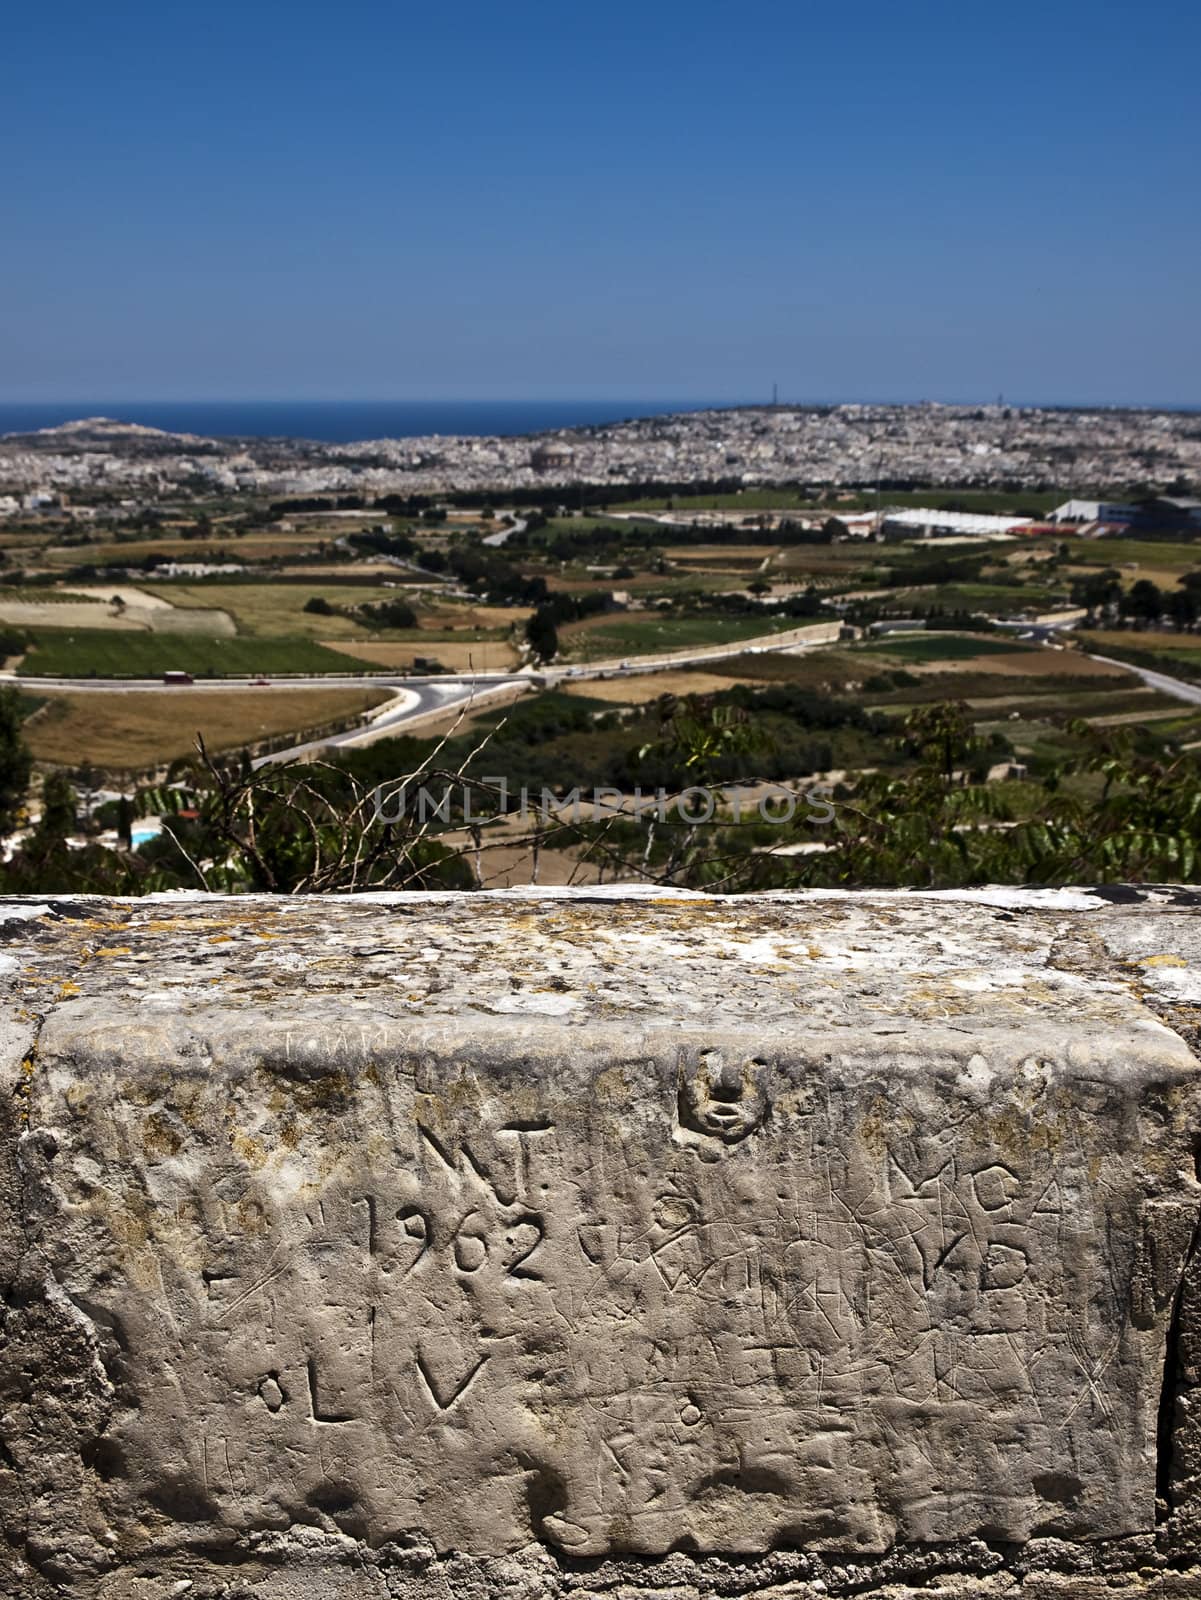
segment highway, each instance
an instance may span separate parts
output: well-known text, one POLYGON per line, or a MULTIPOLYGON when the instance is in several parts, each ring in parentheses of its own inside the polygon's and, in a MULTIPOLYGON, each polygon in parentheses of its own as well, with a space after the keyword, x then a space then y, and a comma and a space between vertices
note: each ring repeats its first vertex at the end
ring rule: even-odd
POLYGON ((543 669, 456 675, 417 676, 384 672, 275 677, 246 676, 199 679, 191 684, 164 683, 161 678, 39 677, 0 673, 0 681, 31 692, 190 694, 299 689, 378 688, 392 691, 394 697, 369 715, 366 722, 343 732, 292 746, 258 759, 256 765, 303 758, 322 751, 360 747, 400 733, 440 713, 503 701, 530 688, 552 687, 599 678, 620 677, 699 666, 747 652, 786 651, 826 643, 837 634, 839 624, 817 624, 715 646, 700 647, 688 651, 543 669))
POLYGON ((366 724, 287 748, 259 758, 252 763, 256 767, 301 759, 334 751, 363 747, 384 738, 393 737, 428 718, 449 712, 465 710, 474 704, 487 705, 512 693, 522 693, 528 686, 528 680, 511 675, 481 687, 480 682, 461 678, 425 680, 416 685, 409 679, 394 697, 369 715, 366 724))
MULTIPOLYGON (((569 683, 699 667, 741 654, 801 650, 832 642, 838 631, 838 624, 819 624, 688 651, 531 670, 426 676, 384 672, 339 673, 266 678, 246 676, 196 680, 192 685, 165 684, 161 678, 35 677, 0 672, 0 681, 31 692, 192 694, 273 689, 285 695, 289 689, 361 689, 365 687, 392 690, 392 697, 356 726, 337 734, 297 744, 260 758, 254 765, 274 764, 333 750, 361 747, 419 726, 438 714, 508 700, 532 688, 555 688, 569 683)), ((1082 650, 1094 660, 1132 672, 1150 687, 1192 705, 1201 705, 1201 686, 1155 671, 1082 650)), ((1071 622, 1045 624, 1035 630, 1045 643, 1071 622)))
POLYGON ((1150 687, 1193 705, 1201 705, 1201 685, 1183 680, 1127 662, 1083 651, 1093 660, 1124 669, 1134 674, 1150 687))
MULTIPOLYGON (((159 678, 141 679, 32 677, 0 672, 0 681, 31 692, 218 693, 273 688, 284 694, 289 689, 391 689, 393 697, 368 715, 364 723, 343 732, 294 745, 258 759, 255 765, 274 764, 333 750, 358 748, 416 727, 438 714, 511 699, 528 689, 697 667, 748 652, 795 651, 831 642, 831 625, 822 624, 689 651, 542 669, 460 675, 416 676, 384 672, 298 676, 268 680, 251 676, 199 680, 188 686, 166 684, 159 678)), ((1097 661, 1132 672, 1152 688, 1192 705, 1201 705, 1201 686, 1159 672, 1082 650, 1097 661)), ((1046 640, 1060 630, 1053 624, 1038 630, 1046 640)))

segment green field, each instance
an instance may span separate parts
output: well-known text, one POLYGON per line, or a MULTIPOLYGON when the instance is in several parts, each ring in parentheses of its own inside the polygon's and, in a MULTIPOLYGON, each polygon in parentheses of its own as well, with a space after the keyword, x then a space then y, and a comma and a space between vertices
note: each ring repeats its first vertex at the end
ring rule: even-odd
POLYGON ((1016 491, 957 489, 938 489, 905 491, 868 489, 818 501, 798 488, 783 487, 750 489, 717 494, 679 494, 668 500, 663 498, 628 501, 616 504, 612 509, 627 511, 704 510, 727 509, 739 515, 758 510, 793 509, 820 509, 835 516, 841 510, 912 507, 988 513, 1041 516, 1066 499, 1063 491, 1016 491))
POLYGON ((900 588, 892 592, 892 601, 900 605, 913 605, 923 609, 935 605, 942 607, 944 612, 979 611, 1010 614, 1031 609, 1050 610, 1058 603, 1068 604, 1068 594, 1033 585, 974 583, 970 582, 958 583, 952 582, 930 587, 900 588))
POLYGON ((679 494, 669 498, 651 498, 616 503, 607 509, 629 512, 644 512, 652 514, 673 510, 688 511, 728 509, 737 516, 759 510, 810 508, 814 506, 813 497, 799 489, 784 487, 734 491, 721 494, 679 494))
MULTIPOLYGON (((102 677, 157 677, 168 671, 183 671, 198 677, 295 673, 356 672, 360 666, 354 659, 302 638, 250 639, 80 629, 64 630, 38 628, 31 633, 32 644, 20 663, 19 672, 23 676, 102 677)), ((374 670, 364 661, 362 670, 374 670)))
POLYGON ((1122 539, 1068 539, 1062 541, 1067 545, 1069 562, 1074 565, 1106 568, 1112 566, 1118 567, 1133 563, 1153 569, 1195 570, 1201 567, 1201 537, 1196 541, 1122 539))
POLYGON ((972 659, 988 655, 1032 654, 1028 646, 1008 640, 986 636, 934 633, 894 635, 863 646, 863 653, 885 654, 913 662, 972 659))
POLYGON ((240 636, 271 638, 349 639, 357 637, 407 638, 408 634, 389 629, 366 629, 346 616, 307 614, 303 608, 310 598, 321 597, 337 608, 407 598, 404 589, 376 585, 324 584, 316 576, 311 583, 225 583, 141 585, 148 592, 176 606, 223 609, 233 616, 240 636))
POLYGON ((804 626, 806 620, 797 618, 685 616, 606 622, 598 626, 568 626, 560 630, 560 644, 565 656, 575 660, 594 660, 723 645, 804 626))

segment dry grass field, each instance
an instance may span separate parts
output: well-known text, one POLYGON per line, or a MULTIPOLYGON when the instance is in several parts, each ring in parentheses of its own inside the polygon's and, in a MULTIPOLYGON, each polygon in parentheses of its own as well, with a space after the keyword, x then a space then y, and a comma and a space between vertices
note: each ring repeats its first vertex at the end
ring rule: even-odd
POLYGON ((370 641, 352 643, 331 639, 321 640, 327 647, 352 657, 356 661, 399 670, 411 668, 418 657, 435 659, 452 672, 477 671, 481 672, 506 671, 520 664, 518 653, 507 641, 493 639, 449 640, 436 637, 426 641, 404 642, 370 641))
POLYGON ((1087 647, 1103 653, 1111 647, 1144 650, 1154 652, 1168 650, 1172 652, 1201 652, 1201 633, 1179 633, 1163 631, 1103 630, 1091 630, 1081 637, 1087 640, 1087 647))
POLYGON ((621 705, 639 705, 652 702, 665 695, 681 696, 710 694, 730 689, 737 680, 700 671, 659 672, 613 679, 591 680, 565 685, 567 692, 593 700, 599 700, 621 705))
POLYGON ((148 596, 117 611, 98 597, 88 600, 51 602, 4 598, 0 599, 0 623, 21 627, 49 627, 172 633, 195 633, 213 636, 232 636, 236 631, 233 620, 225 611, 215 608, 179 607, 158 603, 148 596))
POLYGON ((211 751, 233 749, 281 734, 306 732, 346 718, 348 723, 390 696, 383 690, 294 690, 274 687, 268 690, 221 693, 211 691, 55 693, 24 724, 25 737, 36 760, 75 767, 85 760, 109 770, 139 771, 191 753, 198 731, 211 751))
POLYGON ((120 566, 134 565, 153 553, 171 560, 190 562, 252 562, 275 558, 299 558, 318 547, 322 537, 316 533, 223 535, 216 530, 210 539, 184 538, 169 534, 136 539, 76 545, 50 545, 38 551, 39 562, 49 568, 71 567, 83 563, 120 566))
POLYGON ((897 664, 919 676, 981 672, 1003 677, 1028 678, 1070 677, 1074 679, 1084 678, 1111 679, 1128 677, 1126 670, 1095 661, 1077 651, 1042 649, 1008 655, 983 655, 953 660, 918 662, 897 658, 897 664))

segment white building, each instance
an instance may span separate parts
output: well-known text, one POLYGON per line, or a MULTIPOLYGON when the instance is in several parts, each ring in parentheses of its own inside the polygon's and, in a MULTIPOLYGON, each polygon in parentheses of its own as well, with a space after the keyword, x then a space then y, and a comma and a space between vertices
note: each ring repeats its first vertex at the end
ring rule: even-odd
POLYGON ((993 538, 1008 535, 1012 529, 1028 526, 1030 518, 1026 517, 957 512, 920 508, 885 511, 880 525, 884 538, 927 538, 942 537, 993 538))
POLYGON ((1052 511, 1047 519, 1053 522, 1086 523, 1122 523, 1137 520, 1140 514, 1140 508, 1127 504, 1102 502, 1095 500, 1072 499, 1052 511))

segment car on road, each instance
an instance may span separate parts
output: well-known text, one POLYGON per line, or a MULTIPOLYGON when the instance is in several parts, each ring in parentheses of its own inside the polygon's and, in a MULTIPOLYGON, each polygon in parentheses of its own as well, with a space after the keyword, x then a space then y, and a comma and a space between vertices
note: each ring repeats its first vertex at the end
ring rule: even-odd
POLYGON ((250 680, 251 686, 270 686, 270 680, 260 676, 250 680))

